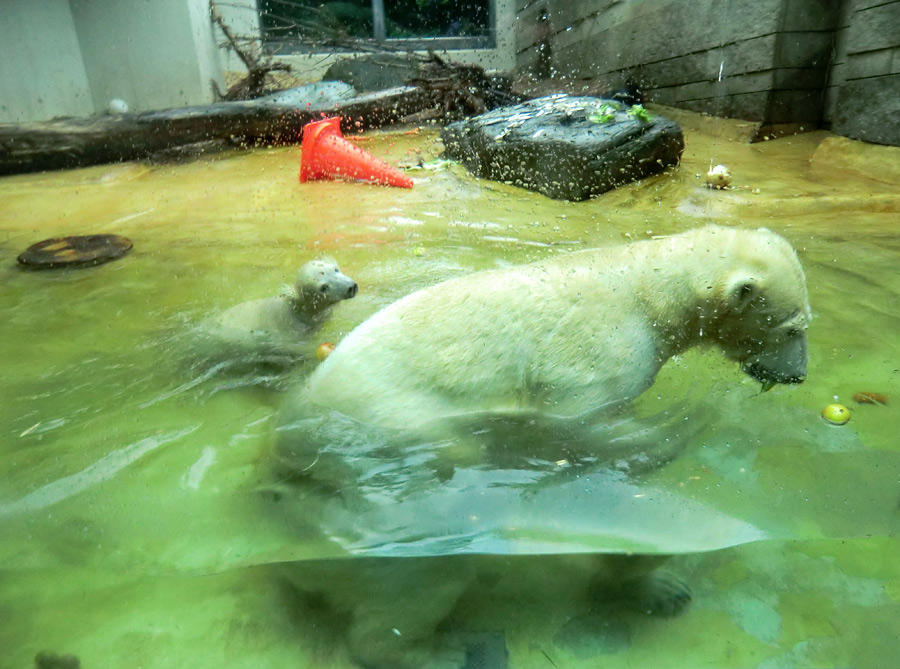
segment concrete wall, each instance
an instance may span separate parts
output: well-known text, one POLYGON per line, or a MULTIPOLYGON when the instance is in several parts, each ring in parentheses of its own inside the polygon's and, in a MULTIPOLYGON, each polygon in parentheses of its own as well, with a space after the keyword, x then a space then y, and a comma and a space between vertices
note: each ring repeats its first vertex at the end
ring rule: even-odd
POLYGON ((518 7, 517 64, 528 68, 537 58, 537 17, 544 8, 549 13, 553 66, 558 72, 578 78, 607 78, 614 87, 628 74, 640 81, 650 100, 698 111, 771 123, 819 122, 835 25, 840 4, 832 0, 649 0, 629 1, 605 0, 520 2, 518 7))
POLYGON ((44 119, 65 115, 86 115, 94 110, 87 76, 68 0, 44 0, 40 2, 0 0, 0 35, 0 123, 44 119))
POLYGON ((852 4, 846 40, 846 66, 843 81, 839 87, 833 118, 833 130, 845 136, 877 143, 900 146, 900 0, 851 0, 852 4))
POLYGON ((207 3, 203 0, 71 0, 72 11, 96 110, 104 110, 111 98, 122 98, 134 112, 212 102, 214 98, 210 80, 220 79, 216 66, 209 57, 213 47, 212 29, 207 10, 198 12, 207 3))
POLYGON ((558 77, 599 81, 614 89, 628 76, 641 84, 648 100, 717 115, 759 121, 764 129, 779 126, 829 127, 846 136, 881 143, 900 144, 900 0, 581 0, 517 0, 516 58, 518 68, 539 69, 539 52, 550 53, 551 69, 558 77), (549 28, 538 19, 543 14, 549 17, 549 28))
POLYGON ((43 120, 56 116, 82 116, 105 111, 111 98, 122 98, 133 112, 213 102, 214 98, 211 81, 223 83, 206 0, 1 0, 3 38, 0 42, 0 123, 43 120))
POLYGON ((841 4, 838 20, 835 27, 833 46, 833 55, 823 100, 823 124, 829 127, 832 123, 837 103, 838 92, 846 77, 847 45, 850 23, 850 18, 853 12, 852 6, 853 2, 845 0, 841 4))

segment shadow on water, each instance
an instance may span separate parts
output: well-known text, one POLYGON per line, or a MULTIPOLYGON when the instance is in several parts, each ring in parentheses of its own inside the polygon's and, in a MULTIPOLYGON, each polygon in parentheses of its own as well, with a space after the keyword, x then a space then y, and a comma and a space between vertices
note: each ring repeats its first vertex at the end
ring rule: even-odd
MULTIPOLYGON (((755 145, 716 140, 715 154, 735 174, 735 190, 714 192, 701 188, 714 138, 698 123, 687 126, 688 145, 681 168, 580 204, 556 202, 509 186, 475 180, 456 167, 417 176, 408 192, 339 182, 297 185, 294 150, 265 150, 172 167, 105 167, 0 180, 1 228, 0 358, 5 376, 0 419, 0 666, 28 667, 39 650, 78 654, 84 666, 214 666, 351 666, 341 638, 342 616, 281 591, 268 565, 308 561, 350 571, 355 560, 421 556, 450 561, 462 553, 486 568, 477 586, 462 596, 447 624, 461 633, 503 631, 514 666, 615 667, 877 665, 898 651, 890 622, 900 616, 897 453, 898 253, 896 188, 811 159, 825 132, 755 145), (319 415, 304 423, 282 418, 283 390, 298 379, 193 364, 183 333, 206 317, 243 301, 271 295, 301 262, 320 252, 331 253, 360 284, 359 296, 339 306, 318 337, 336 342, 367 316, 412 290, 472 271, 533 261, 572 250, 678 231, 713 220, 724 224, 771 227, 795 244, 806 270, 813 309, 808 380, 765 393, 716 354, 694 351, 672 362, 627 413, 617 412, 593 432, 546 416, 526 420, 470 415, 444 443, 407 441, 319 415), (613 616, 590 600, 585 557, 596 551, 682 553, 671 563, 694 587, 694 601, 686 614, 664 622, 613 616), (26 274, 13 266, 16 253, 45 236, 105 232, 127 235, 136 245, 127 258, 89 270, 26 274), (842 428, 824 424, 818 412, 836 398, 854 414, 842 428), (309 447, 336 431, 352 446, 340 453, 309 447), (888 394, 887 405, 855 404, 855 392, 888 394), (593 444, 614 444, 620 456, 599 462, 593 444), (283 433, 306 431, 299 442, 283 433)), ((431 140, 384 134, 365 147, 392 161, 431 140)))

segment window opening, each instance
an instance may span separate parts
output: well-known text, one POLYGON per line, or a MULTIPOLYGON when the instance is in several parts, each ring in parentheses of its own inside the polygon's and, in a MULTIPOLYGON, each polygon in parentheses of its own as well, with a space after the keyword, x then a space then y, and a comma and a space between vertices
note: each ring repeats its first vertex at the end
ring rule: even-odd
POLYGON ((339 49, 351 50, 353 42, 375 41, 399 49, 436 49, 491 48, 495 46, 495 13, 494 0, 338 0, 326 2, 319 0, 258 0, 261 30, 265 46, 280 53, 303 52, 339 49))

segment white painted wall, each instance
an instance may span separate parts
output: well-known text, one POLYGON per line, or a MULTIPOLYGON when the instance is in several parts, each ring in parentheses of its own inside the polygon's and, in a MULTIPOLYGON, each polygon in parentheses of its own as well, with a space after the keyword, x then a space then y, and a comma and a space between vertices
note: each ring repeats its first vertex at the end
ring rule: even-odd
POLYGON ((224 91, 224 81, 219 52, 216 42, 216 30, 211 22, 209 4, 208 0, 187 0, 190 24, 197 62, 198 74, 201 83, 205 83, 207 92, 213 97, 208 100, 213 101, 215 97, 213 90, 213 81, 220 91, 224 91))
POLYGON ((45 120, 55 116, 82 116, 105 112, 111 98, 124 99, 132 112, 209 103, 214 100, 212 81, 224 86, 206 0, 0 0, 0 123, 45 120))
POLYGON ((96 110, 103 111, 112 98, 122 98, 133 112, 210 103, 214 98, 210 79, 216 79, 221 86, 221 76, 210 54, 214 48, 208 13, 200 8, 206 6, 206 0, 71 0, 72 11, 96 110))
POLYGON ((82 115, 91 114, 94 108, 88 81, 68 0, 15 1, 11 0, 0 0, 0 122, 5 123, 47 119, 57 116, 82 115))

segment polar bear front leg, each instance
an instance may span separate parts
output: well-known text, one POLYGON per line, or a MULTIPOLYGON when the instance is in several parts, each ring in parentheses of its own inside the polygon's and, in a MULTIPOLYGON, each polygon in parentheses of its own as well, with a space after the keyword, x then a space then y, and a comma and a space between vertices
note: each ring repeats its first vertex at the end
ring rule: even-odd
POLYGON ((347 636, 348 649, 355 660, 368 669, 458 669, 465 664, 465 649, 462 644, 439 633, 436 629, 450 613, 472 580, 472 562, 464 557, 445 558, 405 558, 365 560, 358 563, 365 581, 356 591, 357 599, 351 607, 351 620, 347 636))
POLYGON ((692 598, 690 587, 679 577, 658 567, 667 560, 669 556, 657 555, 611 555, 595 555, 595 576, 591 589, 592 596, 598 603, 618 605, 642 614, 667 617, 677 615, 685 610, 692 598))

